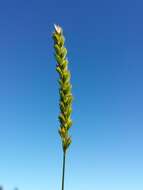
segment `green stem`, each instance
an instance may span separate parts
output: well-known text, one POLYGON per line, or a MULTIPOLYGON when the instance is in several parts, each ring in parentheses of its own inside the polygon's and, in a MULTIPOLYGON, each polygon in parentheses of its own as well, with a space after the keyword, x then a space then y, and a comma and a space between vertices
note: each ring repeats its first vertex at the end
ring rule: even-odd
POLYGON ((64 190, 64 185, 65 171, 65 164, 66 152, 64 150, 63 155, 63 165, 62 178, 62 190, 64 190))

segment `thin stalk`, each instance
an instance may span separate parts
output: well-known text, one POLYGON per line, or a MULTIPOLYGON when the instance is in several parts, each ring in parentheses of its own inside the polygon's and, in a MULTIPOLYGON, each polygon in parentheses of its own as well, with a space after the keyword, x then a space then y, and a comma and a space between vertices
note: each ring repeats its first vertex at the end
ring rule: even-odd
POLYGON ((65 172, 65 164, 66 152, 63 152, 63 164, 62 177, 62 190, 64 190, 64 186, 65 172))

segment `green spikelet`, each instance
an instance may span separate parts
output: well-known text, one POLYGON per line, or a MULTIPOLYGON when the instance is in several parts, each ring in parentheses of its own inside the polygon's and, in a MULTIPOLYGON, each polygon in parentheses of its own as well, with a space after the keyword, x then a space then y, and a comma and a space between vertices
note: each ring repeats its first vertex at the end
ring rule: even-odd
POLYGON ((59 120, 60 124, 59 133, 61 137, 63 150, 65 153, 71 143, 71 138, 68 133, 68 131, 72 124, 71 116, 72 110, 72 103, 73 97, 71 91, 70 77, 70 72, 68 69, 68 61, 66 57, 67 55, 67 50, 64 46, 65 39, 63 35, 63 31, 62 28, 56 25, 55 26, 55 30, 53 34, 54 45, 55 53, 55 58, 57 62, 57 64, 56 69, 59 74, 59 81, 58 79, 59 85, 60 103, 59 102, 60 110, 59 120))

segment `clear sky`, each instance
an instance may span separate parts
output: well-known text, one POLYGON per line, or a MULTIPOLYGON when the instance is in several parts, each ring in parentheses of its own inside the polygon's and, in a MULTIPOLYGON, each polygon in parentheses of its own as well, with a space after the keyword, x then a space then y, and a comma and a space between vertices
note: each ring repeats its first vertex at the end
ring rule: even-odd
POLYGON ((17 187, 21 190, 57 190, 61 189, 61 178, 62 156, 61 142, 58 132, 59 123, 57 118, 59 113, 58 102, 59 97, 58 92, 58 75, 55 69, 56 65, 53 54, 53 41, 51 37, 54 23, 60 24, 63 28, 66 39, 66 46, 68 49, 69 68, 72 73, 72 82, 74 99, 73 106, 73 125, 70 131, 73 142, 68 152, 67 159, 65 184, 66 190, 143 190, 143 10, 143 0, 84 0, 58 1, 54 0, 50 1, 46 0, 6 0, 0 2, 0 182, 5 188, 5 190, 12 190, 17 187))

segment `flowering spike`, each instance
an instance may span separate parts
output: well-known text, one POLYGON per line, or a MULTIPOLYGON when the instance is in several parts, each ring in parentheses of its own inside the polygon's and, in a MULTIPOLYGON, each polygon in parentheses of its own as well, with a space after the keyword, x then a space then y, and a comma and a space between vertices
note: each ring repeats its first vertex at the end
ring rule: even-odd
POLYGON ((65 153, 71 142, 71 138, 68 133, 68 131, 72 124, 71 116, 72 110, 72 102, 73 98, 71 92, 70 76, 70 72, 68 69, 68 61, 66 57, 67 53, 67 49, 64 46, 65 39, 63 35, 63 31, 61 27, 58 25, 54 25, 55 30, 53 34, 54 45, 55 53, 55 58, 57 62, 57 64, 56 69, 59 74, 60 79, 58 80, 59 82, 59 87, 60 101, 59 106, 60 104, 60 113, 59 118, 60 126, 59 133, 61 137, 63 150, 65 153))

